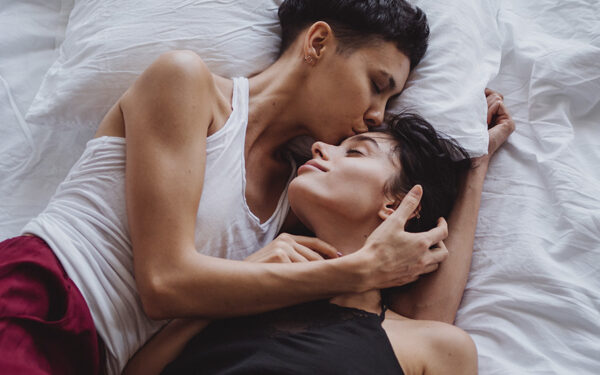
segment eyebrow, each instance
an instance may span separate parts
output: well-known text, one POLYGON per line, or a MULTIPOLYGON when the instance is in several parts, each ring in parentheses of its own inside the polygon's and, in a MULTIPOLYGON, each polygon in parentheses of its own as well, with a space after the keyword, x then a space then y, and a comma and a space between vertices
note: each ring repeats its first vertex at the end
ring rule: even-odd
POLYGON ((354 141, 363 142, 365 141, 373 144, 376 148, 380 150, 379 143, 374 139, 368 136, 362 135, 356 135, 351 138, 347 140, 350 141, 354 141))

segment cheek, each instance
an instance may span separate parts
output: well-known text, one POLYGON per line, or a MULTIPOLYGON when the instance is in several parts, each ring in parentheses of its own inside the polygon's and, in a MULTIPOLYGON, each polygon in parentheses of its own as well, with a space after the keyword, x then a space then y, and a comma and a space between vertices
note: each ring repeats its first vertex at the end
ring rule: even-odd
POLYGON ((377 213, 384 198, 383 189, 383 183, 379 177, 368 173, 357 173, 354 175, 346 175, 345 178, 339 178, 335 188, 335 206, 337 211, 342 213, 347 217, 359 218, 368 217, 377 213))
POLYGON ((322 103, 326 103, 331 108, 336 108, 342 116, 358 112, 362 113, 369 104, 370 96, 370 87, 361 81, 351 69, 338 69, 331 72, 327 77, 322 77, 331 83, 328 90, 324 90, 321 94, 322 103))
POLYGON ((295 178, 288 187, 288 197, 292 210, 306 224, 306 217, 317 212, 351 220, 364 220, 376 215, 384 199, 383 188, 384 181, 381 176, 371 170, 346 169, 343 173, 328 172, 327 174, 306 173, 295 178))

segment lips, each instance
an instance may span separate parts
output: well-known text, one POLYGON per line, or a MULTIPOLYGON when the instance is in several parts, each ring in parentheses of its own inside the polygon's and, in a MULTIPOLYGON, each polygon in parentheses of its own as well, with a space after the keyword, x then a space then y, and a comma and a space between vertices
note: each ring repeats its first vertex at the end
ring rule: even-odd
POLYGON ((315 160, 313 159, 314 160, 310 160, 303 165, 305 166, 309 166, 320 170, 324 172, 328 172, 327 168, 326 168, 315 160))

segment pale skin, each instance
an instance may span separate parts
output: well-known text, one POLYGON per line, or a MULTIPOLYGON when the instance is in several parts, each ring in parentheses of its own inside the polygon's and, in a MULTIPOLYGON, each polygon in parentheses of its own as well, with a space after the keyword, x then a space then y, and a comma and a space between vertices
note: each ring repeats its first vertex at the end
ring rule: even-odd
MULTIPOLYGON (((206 152, 206 139, 223 126, 231 111, 232 81, 211 74, 196 53, 177 51, 160 56, 138 79, 107 114, 95 136, 126 137, 126 201, 134 260, 134 274, 145 312, 150 318, 199 317, 215 318, 256 313, 320 298, 405 284, 414 280, 424 273, 434 271, 449 254, 444 246, 428 249, 448 236, 445 220, 429 232, 416 234, 404 232, 394 220, 387 220, 358 252, 339 258, 336 249, 322 240, 288 236, 277 240, 262 250, 279 252, 282 243, 300 245, 332 260, 325 262, 306 262, 283 264, 232 261, 201 255, 194 248, 196 212, 202 191, 206 152)), ((386 104, 391 97, 399 94, 409 74, 409 59, 391 43, 379 42, 346 56, 335 53, 337 42, 329 25, 319 21, 302 32, 285 54, 268 69, 250 79, 249 121, 244 150, 247 182, 246 199, 251 210, 263 221, 271 215, 291 171, 289 164, 279 157, 290 139, 304 134, 333 144, 381 123, 386 104)))
MULTIPOLYGON (((387 156, 393 145, 392 137, 379 133, 366 133, 374 142, 361 141, 354 137, 345 141, 338 147, 317 142, 313 147, 314 159, 298 170, 298 176, 290 186, 290 202, 297 215, 320 238, 340 249, 346 257, 359 249, 366 237, 379 227, 381 222, 393 218, 403 225, 418 212, 421 189, 417 186, 400 202, 395 198, 382 194, 381 186, 392 173, 395 167, 387 156), (364 198, 359 206, 354 205, 348 210, 348 202, 356 193, 364 198), (342 188, 332 189, 334 185, 351 187, 346 191, 342 188)), ((415 320, 388 310, 382 324, 398 360, 406 374, 477 374, 477 353, 474 343, 465 332, 449 324, 433 320, 444 313, 439 309, 432 312, 429 320, 415 320)), ((130 361, 125 371, 127 375, 159 373, 181 350, 187 341, 208 324, 205 320, 173 321, 149 343, 130 361)), ((495 118, 489 131, 490 143, 488 155, 476 160, 476 167, 468 173, 463 184, 468 186, 464 191, 475 192, 481 190, 484 175, 492 155, 514 130, 514 124, 502 102, 502 95, 486 89, 490 119, 495 118)), ((379 289, 365 292, 344 294, 333 298, 329 302, 379 314, 381 299, 379 289)), ((255 256, 253 261, 280 262, 305 262, 317 257, 310 252, 289 250, 270 257, 271 252, 255 256)), ((446 289, 452 293, 459 288, 468 271, 468 265, 464 275, 458 275, 456 271, 443 273, 441 278, 460 285, 446 285, 446 289)), ((465 269, 466 255, 457 253, 452 261, 461 272, 465 269)), ((430 285, 432 275, 415 284, 430 285)), ((421 313, 428 310, 418 306, 410 311, 421 313)))

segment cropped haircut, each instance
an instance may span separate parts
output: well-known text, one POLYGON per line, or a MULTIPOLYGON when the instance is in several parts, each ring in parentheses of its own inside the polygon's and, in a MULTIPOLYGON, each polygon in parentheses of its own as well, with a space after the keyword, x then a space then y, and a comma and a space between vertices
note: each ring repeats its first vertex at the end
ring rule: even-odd
POLYGON ((423 194, 420 202, 421 206, 419 216, 407 221, 406 230, 412 232, 423 232, 435 227, 439 218, 448 216, 458 195, 459 183, 460 176, 471 167, 471 161, 467 152, 452 139, 444 137, 433 128, 427 121, 417 114, 407 113, 401 113, 394 115, 389 115, 381 128, 375 130, 389 135, 395 140, 396 145, 392 150, 391 158, 395 164, 400 166, 400 170, 385 183, 384 191, 388 196, 402 199, 414 185, 419 184, 423 187, 423 194))
POLYGON ((327 22, 331 27, 339 43, 337 52, 341 54, 350 53, 366 45, 382 41, 395 43, 396 47, 409 58, 411 70, 419 63, 426 51, 428 45, 429 27, 425 13, 419 7, 414 7, 404 0, 285 0, 279 8, 278 14, 282 30, 282 41, 280 49, 280 55, 284 53, 296 39, 302 30, 316 22, 321 21, 327 22))

